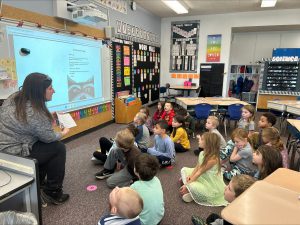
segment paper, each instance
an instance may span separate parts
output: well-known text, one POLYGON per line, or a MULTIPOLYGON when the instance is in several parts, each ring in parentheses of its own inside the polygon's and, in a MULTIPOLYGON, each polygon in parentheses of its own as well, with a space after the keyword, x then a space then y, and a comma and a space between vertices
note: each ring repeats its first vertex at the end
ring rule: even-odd
POLYGON ((66 128, 71 128, 77 126, 77 125, 74 120, 69 113, 57 113, 58 120, 60 125, 61 125, 66 128))
POLYGON ((130 77, 124 77, 124 80, 125 86, 130 86, 130 77))

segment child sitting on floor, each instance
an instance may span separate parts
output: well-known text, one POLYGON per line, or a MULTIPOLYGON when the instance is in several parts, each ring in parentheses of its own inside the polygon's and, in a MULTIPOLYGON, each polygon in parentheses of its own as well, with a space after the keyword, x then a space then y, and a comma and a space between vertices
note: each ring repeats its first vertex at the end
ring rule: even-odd
POLYGON ((145 122, 147 118, 146 114, 139 112, 138 112, 134 118, 134 123, 137 128, 138 128, 139 132, 137 136, 135 137, 135 141, 138 145, 139 149, 147 149, 150 145, 150 136, 149 131, 145 124, 145 122))
MULTIPOLYGON (((247 189, 253 184, 254 184, 255 180, 254 178, 248 175, 238 175, 232 178, 232 179, 226 187, 224 193, 224 199, 230 203, 233 201, 247 189)), ((196 216, 192 216, 192 221, 194 225, 206 225, 204 224, 211 225, 223 225, 223 220, 219 215, 212 213, 214 214, 210 214, 207 218, 205 222, 205 220, 201 218, 196 216)))
POLYGON ((148 154, 156 156, 161 166, 165 167, 175 163, 175 153, 174 144, 170 137, 166 134, 168 128, 168 124, 165 120, 161 120, 156 123, 156 124, 154 128, 154 132, 155 136, 154 141, 154 147, 146 149, 148 154))
MULTIPOLYGON (((219 125, 219 121, 217 117, 215 116, 209 116, 206 121, 205 128, 209 131, 207 132, 215 133, 219 136, 220 140, 220 150, 224 150, 226 146, 226 142, 224 138, 220 133, 217 128, 219 125)), ((194 154, 197 155, 199 155, 200 151, 202 151, 203 150, 199 148, 199 149, 194 150, 194 154)))
POLYGON ((164 102, 158 102, 157 106, 157 110, 155 112, 153 116, 153 124, 154 124, 158 121, 162 119, 163 118, 161 118, 164 112, 164 102))
POLYGON ((175 115, 175 114, 172 103, 170 102, 166 102, 164 108, 164 112, 161 117, 161 119, 166 121, 168 125, 168 130, 166 131, 172 132, 172 124, 173 118, 175 115))
POLYGON ((220 139, 217 134, 205 132, 199 139, 199 147, 205 149, 200 153, 198 162, 195 168, 189 168, 185 167, 181 169, 181 177, 183 184, 180 189, 180 193, 182 196, 183 201, 188 202, 194 201, 199 204, 207 206, 223 206, 227 205, 227 201, 224 198, 223 194, 225 186, 222 176, 221 172, 220 155, 220 139))
POLYGON ((146 119, 145 124, 149 131, 150 135, 154 134, 153 133, 153 125, 154 127, 152 117, 150 116, 150 112, 148 107, 144 106, 143 105, 140 109, 140 112, 145 114, 146 115, 146 119))
POLYGON ((236 128, 234 132, 233 138, 235 145, 232 152, 230 156, 230 161, 233 165, 231 169, 232 170, 229 170, 225 171, 223 175, 225 179, 230 180, 231 180, 233 176, 235 176, 239 174, 247 174, 252 176, 256 173, 257 169, 255 165, 253 165, 252 161, 253 161, 252 157, 253 155, 251 146, 248 141, 248 132, 244 129, 240 128, 236 128))
MULTIPOLYGON (((96 164, 104 165, 105 162, 107 158, 107 156, 110 150, 114 148, 117 148, 115 141, 112 139, 110 139, 110 140, 105 137, 102 137, 99 139, 100 151, 96 151, 93 153, 93 157, 91 159, 92 163, 93 161, 95 165, 96 164)), ((139 131, 134 124, 129 124, 126 129, 128 129, 133 135, 135 137, 138 135, 139 131)), ((137 146, 137 142, 133 143, 137 146)))
POLYGON ((281 139, 279 131, 274 127, 268 127, 270 128, 265 128, 262 132, 262 139, 264 144, 271 146, 275 149, 281 153, 282 159, 282 163, 284 168, 288 168, 289 166, 289 158, 287 150, 281 139))
POLYGON ((164 207, 163 192, 161 184, 159 179, 155 176, 159 168, 159 163, 156 157, 143 153, 136 158, 135 164, 135 168, 134 166, 136 176, 139 178, 139 181, 136 181, 130 186, 139 193, 144 203, 144 207, 142 211, 139 216, 143 225, 154 224, 158 224, 162 219, 164 215, 164 207))
POLYGON ((276 117, 273 113, 269 112, 267 112, 262 114, 258 123, 259 132, 256 132, 251 136, 249 141, 254 150, 255 149, 264 144, 262 140, 262 132, 265 128, 272 127, 276 124, 276 117))
POLYGON ((173 119, 173 120, 172 124, 173 130, 170 136, 171 139, 174 143, 176 153, 177 152, 185 152, 189 150, 190 148, 190 141, 189 141, 187 133, 185 129, 184 120, 183 116, 179 115, 176 115, 173 119))
POLYGON ((133 179, 136 177, 134 173, 134 165, 136 157, 141 153, 139 149, 134 145, 134 138, 132 134, 128 129, 120 130, 116 135, 115 140, 117 148, 113 148, 109 153, 106 160, 102 171, 96 173, 95 177, 101 180, 109 177, 107 180, 107 184, 109 188, 113 188, 117 186, 121 187, 125 186, 129 186, 133 179), (118 171, 114 172, 116 166, 118 171))
POLYGON ((279 151, 274 148, 274 147, 266 145, 261 145, 253 154, 253 163, 257 165, 258 166, 258 170, 256 174, 253 176, 257 179, 263 179, 272 173, 279 168, 281 168, 283 164, 282 163, 282 157, 279 151))
POLYGON ((238 123, 238 128, 242 128, 246 130, 248 133, 249 138, 254 132, 255 128, 254 118, 255 108, 251 105, 245 105, 242 109, 241 118, 238 123))
POLYGON ((111 192, 109 196, 110 214, 104 216, 98 221, 98 225, 123 224, 121 225, 142 225, 140 220, 139 215, 143 208, 143 201, 139 194, 134 190, 128 187, 122 187, 124 188, 115 187, 111 192))
POLYGON ((189 137, 195 138, 195 119, 191 116, 189 114, 186 109, 182 108, 183 109, 178 110, 177 115, 180 115, 184 117, 185 121, 185 127, 189 137))

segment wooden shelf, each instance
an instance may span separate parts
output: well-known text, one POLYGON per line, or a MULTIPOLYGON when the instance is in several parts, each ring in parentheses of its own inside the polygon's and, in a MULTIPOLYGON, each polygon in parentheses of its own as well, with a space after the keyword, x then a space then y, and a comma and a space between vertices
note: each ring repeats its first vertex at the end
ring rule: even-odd
POLYGON ((133 121, 134 117, 135 117, 136 113, 138 113, 142 105, 140 99, 133 100, 135 101, 132 105, 128 105, 122 100, 118 98, 116 98, 115 101, 115 121, 116 123, 127 124, 133 121))

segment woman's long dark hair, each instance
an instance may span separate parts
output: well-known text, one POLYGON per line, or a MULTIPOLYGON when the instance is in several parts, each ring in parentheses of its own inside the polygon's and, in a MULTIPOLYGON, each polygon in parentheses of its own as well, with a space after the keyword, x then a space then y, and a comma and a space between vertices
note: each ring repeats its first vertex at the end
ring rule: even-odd
POLYGON ((51 120, 53 119, 51 114, 45 104, 46 100, 45 96, 46 90, 52 83, 52 79, 45 74, 37 73, 30 73, 25 79, 23 85, 19 91, 14 98, 15 103, 16 107, 16 118, 20 121, 27 123, 26 105, 29 100, 32 107, 35 112, 44 114, 51 120))
POLYGON ((185 121, 184 117, 180 115, 175 115, 177 116, 174 116, 173 120, 175 119, 177 122, 183 124, 179 127, 174 127, 172 132, 172 136, 175 137, 177 129, 181 127, 184 129, 186 129, 185 126, 185 121))

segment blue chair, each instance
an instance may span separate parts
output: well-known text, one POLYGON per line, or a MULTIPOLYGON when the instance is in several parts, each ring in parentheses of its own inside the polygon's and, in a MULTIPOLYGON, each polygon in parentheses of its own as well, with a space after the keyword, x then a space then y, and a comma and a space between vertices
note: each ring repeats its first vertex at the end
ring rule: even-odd
POLYGON ((162 85, 159 89, 159 98, 160 102, 162 98, 164 101, 168 98, 167 95, 167 88, 163 86, 162 85))
POLYGON ((229 105, 227 110, 227 114, 225 115, 224 122, 225 135, 227 138, 226 122, 227 118, 229 120, 229 124, 230 126, 230 121, 233 120, 237 122, 238 121, 241 119, 241 110, 244 105, 242 104, 231 104, 233 105, 229 105))
POLYGON ((195 116, 194 116, 197 121, 206 120, 210 114, 211 112, 212 106, 210 104, 202 103, 197 105, 196 104, 194 111, 195 109, 195 116))

